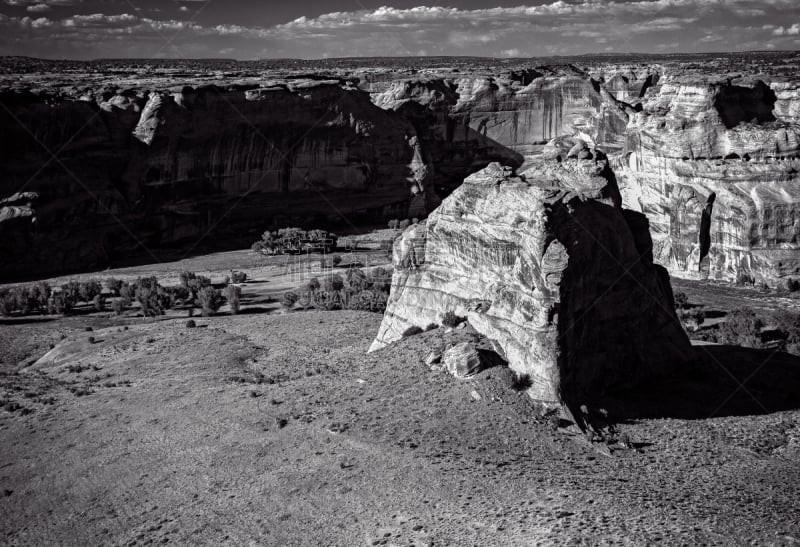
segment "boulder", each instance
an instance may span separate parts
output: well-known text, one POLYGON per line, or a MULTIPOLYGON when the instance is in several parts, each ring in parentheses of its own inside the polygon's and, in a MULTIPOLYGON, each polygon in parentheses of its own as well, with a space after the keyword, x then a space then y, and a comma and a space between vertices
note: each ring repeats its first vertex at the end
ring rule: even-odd
POLYGON ((473 376, 482 370, 482 361, 479 353, 475 346, 468 342, 463 342, 454 346, 446 351, 443 358, 447 372, 456 378, 461 379, 467 379, 473 376))
MULTIPOLYGON (((517 374, 531 377, 530 396, 546 405, 575 401, 590 403, 612 387, 632 386, 643 380, 666 375, 693 359, 693 350, 675 314, 667 271, 652 262, 652 245, 645 216, 621 209, 618 190, 604 153, 591 145, 566 138, 549 142, 545 155, 519 174, 497 163, 470 177, 433 212, 425 223, 407 229, 394 246, 392 290, 384 318, 370 352, 399 340, 406 328, 438 322, 447 311, 468 317, 471 326, 491 341, 495 350, 517 374), (566 157, 575 148, 592 153, 566 157)), ((474 363, 466 358, 467 349, 461 348, 445 363, 474 363)), ((462 375, 470 365, 452 369, 462 375)))

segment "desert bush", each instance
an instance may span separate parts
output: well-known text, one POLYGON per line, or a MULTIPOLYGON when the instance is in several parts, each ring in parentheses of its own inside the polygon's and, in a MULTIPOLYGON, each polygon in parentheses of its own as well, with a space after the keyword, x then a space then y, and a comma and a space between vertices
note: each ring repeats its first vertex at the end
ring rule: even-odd
POLYGON ((682 309, 687 307, 688 303, 688 296, 683 292, 678 292, 674 294, 674 301, 676 309, 682 309))
POLYGON ((224 303, 225 300, 220 291, 210 286, 205 286, 198 291, 197 295, 197 299, 204 316, 210 316, 217 312, 224 303))
POLYGON ((786 287, 789 292, 796 292, 800 291, 800 280, 789 278, 786 282, 786 287))
POLYGON ((746 308, 730 311, 725 320, 720 326, 719 335, 720 342, 726 344, 737 345, 745 347, 758 348, 762 346, 761 333, 764 326, 764 322, 762 318, 758 317, 753 310, 746 308))
POLYGON ((327 276, 322 280, 321 285, 321 290, 328 292, 336 292, 342 290, 344 287, 344 281, 340 275, 336 274, 327 276))
POLYGON ((241 288, 237 286, 233 285, 228 285, 226 288, 226 298, 233 314, 238 314, 240 310, 240 306, 241 288))
POLYGON ((191 319, 186 321, 185 326, 187 328, 196 328, 196 322, 193 320, 191 319))
POLYGON ((131 302, 135 299, 135 287, 130 284, 124 281, 119 291, 119 296, 128 301, 131 302))
POLYGON ((412 326, 408 328, 402 333, 402 337, 405 338, 413 336, 420 334, 424 332, 420 327, 416 326, 412 326))
POLYGON ((519 374, 515 373, 512 380, 511 387, 514 391, 520 392, 525 391, 531 387, 532 387, 532 380, 529 374, 519 374))
POLYGON ((416 217, 415 217, 411 219, 411 224, 413 225, 417 225, 419 223, 419 219, 416 217))
POLYGON ((180 280, 182 287, 189 288, 191 281, 197 278, 196 273, 186 271, 180 272, 180 280))
POLYGON ((61 292, 66 303, 68 303, 70 307, 74 307, 77 303, 81 301, 81 284, 75 281, 71 281, 61 286, 61 292))
POLYGON ((96 341, 95 337, 93 336, 89 336, 87 339, 87 340, 90 344, 94 344, 96 341))
POLYGON ((400 221, 397 219, 393 219, 388 222, 388 228, 393 229, 397 229, 400 221))
POLYGON ((48 302, 48 313, 53 314, 68 314, 72 312, 74 306, 72 301, 68 300, 63 290, 52 294, 48 302))
POLYGON ((287 311, 292 309, 299 298, 296 292, 291 291, 287 291, 287 292, 283 294, 281 301, 281 306, 287 311))
POLYGON ((320 283, 319 278, 315 277, 311 279, 310 279, 306 286, 307 290, 313 293, 320 289, 320 283))
POLYGON ((751 286, 755 284, 755 280, 753 276, 752 276, 746 272, 740 272, 736 279, 736 284, 743 286, 751 286))
POLYGON ((405 230, 411 225, 411 221, 409 219, 405 219, 401 221, 400 221, 397 227, 401 230, 405 230))
POLYGON ((333 267, 338 267, 342 262, 342 257, 339 255, 333 255, 331 259, 331 263, 333 264, 333 267))
POLYGON ((446 327, 454 328, 465 321, 466 321, 466 318, 457 315, 452 311, 448 311, 443 315, 442 320, 442 325, 446 327))
POLYGON ((93 306, 96 311, 100 312, 104 311, 105 307, 105 298, 100 294, 94 295, 94 297, 92 302, 93 306))
POLYGON ((337 310, 342 308, 342 301, 339 291, 329 290, 325 290, 323 287, 323 290, 317 291, 313 296, 314 305, 320 310, 329 311, 337 310))
POLYGON ((231 275, 231 281, 234 283, 238 284, 245 283, 247 279, 247 274, 243 272, 237 271, 233 271, 231 275))
POLYGON ((47 310, 49 299, 52 293, 52 290, 49 284, 45 282, 36 282, 31 288, 30 293, 30 297, 32 300, 32 305, 38 310, 42 312, 47 310))
POLYGON ((370 284, 364 271, 358 268, 351 268, 346 272, 345 279, 348 290, 357 293, 362 291, 366 291, 370 284))
POLYGON ((108 278, 105 282, 106 286, 111 293, 115 296, 120 296, 120 292, 123 286, 124 282, 121 280, 114 278, 108 278))
POLYGON ((94 297, 102 293, 102 286, 98 280, 93 279, 79 284, 79 290, 80 300, 87 303, 93 303, 94 297))
POLYGON ((347 295, 347 309, 380 313, 385 311, 387 300, 385 295, 379 291, 363 290, 359 292, 347 295))
POLYGON ((121 315, 127 308, 130 304, 126 305, 126 299, 120 297, 112 300, 112 309, 117 316, 121 315))
POLYGON ((16 308, 16 300, 11 294, 9 290, 3 289, 0 293, 0 315, 7 316, 11 316, 16 308))

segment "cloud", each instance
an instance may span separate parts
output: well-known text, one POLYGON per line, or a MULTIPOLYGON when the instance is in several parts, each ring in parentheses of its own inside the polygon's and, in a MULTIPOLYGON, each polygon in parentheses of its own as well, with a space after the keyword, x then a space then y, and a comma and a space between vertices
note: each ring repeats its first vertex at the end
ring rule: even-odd
POLYGON ((800 23, 796 23, 786 28, 782 26, 775 28, 772 32, 773 35, 778 36, 791 36, 800 35, 800 23))
MULTIPOLYGON (((603 50, 652 52, 691 47, 715 51, 743 49, 745 44, 757 44, 757 49, 768 47, 795 47, 792 37, 800 35, 800 24, 786 25, 785 21, 800 20, 800 3, 795 0, 556 0, 540 5, 478 9, 472 10, 438 6, 420 6, 408 9, 392 7, 333 12, 314 17, 302 17, 277 25, 264 27, 226 21, 200 22, 144 17, 139 12, 79 14, 60 19, 5 17, 0 24, 11 36, 0 38, 0 53, 20 53, 70 48, 84 56, 93 54, 139 56, 157 55, 190 56, 219 55, 221 51, 240 58, 269 57, 315 57, 415 55, 422 51, 429 55, 528 56, 588 53, 603 50), (127 41, 125 48, 119 45, 123 35, 127 41), (105 53, 111 48, 119 53, 105 53)), ((0 0, 8 5, 23 6, 34 13, 54 7, 77 4, 81 0, 0 0)), ((181 0, 175 3, 183 13, 205 5, 206 0, 181 0)))

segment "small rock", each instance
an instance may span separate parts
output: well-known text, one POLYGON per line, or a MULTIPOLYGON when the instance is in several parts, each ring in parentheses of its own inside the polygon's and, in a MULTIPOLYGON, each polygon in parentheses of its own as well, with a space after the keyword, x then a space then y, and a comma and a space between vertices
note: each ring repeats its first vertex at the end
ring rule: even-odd
POLYGON ((424 361, 427 366, 430 367, 435 364, 440 363, 442 359, 442 354, 437 351, 431 351, 426 357, 424 361))
POLYGON ((476 348, 470 342, 463 342, 447 350, 443 356, 446 369, 450 374, 459 379, 467 379, 471 377, 482 369, 482 362, 479 354, 476 348))
POLYGON ((462 322, 457 325, 457 329, 461 330, 466 328, 467 327, 467 323, 466 322, 462 322))
POLYGON ((474 400, 479 401, 482 399, 481 395, 475 390, 473 389, 470 393, 471 396, 474 400))

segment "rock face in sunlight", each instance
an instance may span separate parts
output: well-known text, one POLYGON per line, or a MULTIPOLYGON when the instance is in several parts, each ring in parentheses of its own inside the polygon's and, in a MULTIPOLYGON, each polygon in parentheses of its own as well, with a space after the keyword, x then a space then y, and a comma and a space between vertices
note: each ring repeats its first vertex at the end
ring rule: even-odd
POLYGON ((518 175, 496 163, 471 176, 432 213, 426 223, 410 227, 395 244, 392 289, 384 319, 370 352, 399 340, 408 327, 440 323, 445 312, 466 316, 474 328, 492 341, 496 350, 517 374, 531 376, 530 396, 545 403, 590 402, 609 388, 632 385, 645 378, 667 373, 693 358, 690 344, 674 313, 669 277, 664 269, 653 264, 647 219, 641 214, 621 209, 616 182, 603 153, 577 139, 556 139, 544 147, 543 156, 518 175))
POLYGON ((476 158, 488 158, 508 165, 521 166, 526 156, 538 154, 546 143, 558 136, 578 134, 608 150, 621 149, 624 143, 624 133, 628 118, 626 108, 587 74, 573 67, 540 67, 536 70, 502 73, 485 77, 467 76, 448 78, 429 77, 417 80, 394 81, 381 86, 372 86, 374 103, 383 108, 400 112, 413 123, 424 144, 435 171, 434 184, 445 193, 460 185, 463 179, 463 165, 475 162, 476 158))
POLYGON ((645 213, 651 222, 655 260, 668 267, 671 273, 686 277, 777 283, 778 278, 800 274, 800 187, 797 174, 800 169, 800 93, 797 85, 779 81, 768 85, 759 79, 734 84, 711 78, 666 76, 648 92, 641 112, 632 116, 628 126, 625 152, 612 165, 619 179, 625 206, 645 213))

